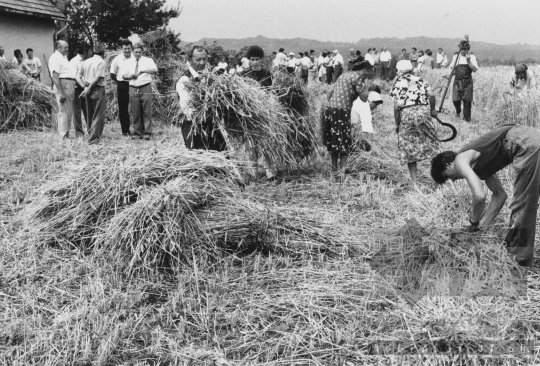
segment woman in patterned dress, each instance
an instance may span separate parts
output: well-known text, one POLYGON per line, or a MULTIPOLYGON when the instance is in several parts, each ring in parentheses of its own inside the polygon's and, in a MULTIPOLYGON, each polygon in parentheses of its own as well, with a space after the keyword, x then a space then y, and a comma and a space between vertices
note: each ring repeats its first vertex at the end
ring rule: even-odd
POLYGON ((417 162, 431 158, 439 152, 440 147, 432 117, 437 117, 435 96, 427 82, 422 78, 411 74, 413 67, 409 60, 398 61, 397 67, 399 75, 392 88, 391 95, 394 99, 394 113, 400 153, 400 160, 402 164, 407 163, 413 183, 417 185, 417 162))
POLYGON ((358 96, 365 103, 368 99, 368 89, 365 80, 373 74, 373 67, 367 60, 359 63, 354 64, 352 71, 342 74, 335 83, 333 92, 329 95, 329 103, 324 112, 324 143, 331 155, 332 161, 332 171, 335 175, 339 170, 344 170, 351 147, 352 143, 351 134, 351 109, 354 101, 358 96))

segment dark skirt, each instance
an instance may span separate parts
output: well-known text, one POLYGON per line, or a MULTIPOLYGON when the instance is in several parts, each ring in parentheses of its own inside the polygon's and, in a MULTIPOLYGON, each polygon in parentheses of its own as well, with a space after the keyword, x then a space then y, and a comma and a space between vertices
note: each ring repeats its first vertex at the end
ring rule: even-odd
POLYGON ((203 134, 200 132, 195 134, 192 128, 193 123, 187 120, 183 122, 182 133, 184 138, 185 144, 188 149, 196 149, 207 150, 224 151, 227 149, 226 142, 223 136, 219 130, 215 129, 213 123, 208 122, 202 125, 203 134))
POLYGON ((352 143, 351 132, 351 119, 350 110, 346 110, 338 108, 327 107, 324 112, 324 143, 330 153, 336 153, 342 155, 350 155, 352 143))

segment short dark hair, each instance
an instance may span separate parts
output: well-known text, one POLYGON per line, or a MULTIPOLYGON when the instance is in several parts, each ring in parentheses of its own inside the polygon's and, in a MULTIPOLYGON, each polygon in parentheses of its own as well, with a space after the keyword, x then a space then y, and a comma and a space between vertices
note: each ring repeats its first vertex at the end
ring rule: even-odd
POLYGON ((271 53, 274 55, 278 54, 274 51, 274 52, 271 53))
POLYGON ((264 58, 264 50, 260 47, 255 45, 250 47, 249 47, 246 53, 246 56, 249 60, 251 57, 255 57, 264 58))
POLYGON ((422 50, 418 51, 420 53, 418 54, 424 55, 424 51, 422 50))
POLYGON ((132 47, 133 49, 133 44, 130 40, 126 39, 122 41, 121 44, 123 46, 128 46, 128 45, 132 47))
POLYGON ((430 57, 432 55, 432 51, 430 50, 426 52, 430 57))
POLYGON ((279 48, 279 52, 284 52, 284 48, 279 48))
POLYGON ((16 49, 14 52, 14 56, 18 58, 18 57, 22 57, 23 56, 21 51, 20 49, 16 49))
POLYGON ((406 52, 406 49, 402 49, 402 52, 406 52))
POLYGON ((437 49, 442 51, 444 49, 441 48, 439 48, 437 49))
POLYGON ((326 51, 323 51, 322 53, 322 57, 326 57, 328 55, 326 51))
POLYGON ((368 51, 369 53, 372 49, 373 48, 368 48, 368 51))
POLYGON ((356 55, 361 55, 361 51, 357 50, 356 53, 356 55))
POLYGON ((368 87, 368 92, 371 91, 378 92, 376 93, 382 94, 381 89, 379 85, 375 85, 373 84, 368 87))
POLYGON ((369 61, 362 61, 354 64, 352 68, 352 71, 368 70, 372 70, 373 68, 373 67, 369 61))
POLYGON ((29 52, 33 52, 33 49, 32 48, 28 48, 26 51, 27 55, 28 53, 29 52))
POLYGON ((311 49, 310 52, 311 53, 315 53, 315 50, 311 49))
POLYGON ((84 54, 88 52, 88 51, 92 49, 91 45, 86 42, 80 42, 77 48, 77 53, 80 54, 84 54))
POLYGON ((134 45, 133 50, 137 49, 141 49, 141 51, 144 51, 144 47, 142 43, 138 43, 134 45))
POLYGON ((443 173, 450 165, 455 159, 457 155, 454 151, 444 151, 433 158, 431 162, 431 176, 436 183, 440 184, 444 184, 448 178, 444 177, 443 173))
POLYGON ((302 58, 303 54, 304 56, 303 52, 299 52, 299 54, 302 58))
POLYGON ((416 51, 418 49, 416 47, 412 47, 412 49, 416 51))
POLYGON ((188 58, 191 59, 192 59, 194 52, 197 51, 201 52, 202 51, 207 52, 205 53, 209 56, 210 55, 208 51, 205 47, 198 45, 196 45, 192 47, 192 48, 188 53, 188 58))
POLYGON ((94 53, 98 55, 103 57, 105 54, 106 49, 105 44, 101 43, 97 43, 94 48, 94 53))

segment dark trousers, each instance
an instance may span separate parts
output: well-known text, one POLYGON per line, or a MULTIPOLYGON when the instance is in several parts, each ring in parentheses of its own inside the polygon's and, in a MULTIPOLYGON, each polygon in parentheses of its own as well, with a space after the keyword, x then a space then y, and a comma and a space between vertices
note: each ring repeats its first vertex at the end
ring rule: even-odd
POLYGON ((333 80, 334 67, 326 67, 326 80, 327 84, 332 84, 333 80))
POLYGON ((105 124, 107 101, 105 87, 101 86, 97 86, 87 95, 86 100, 88 112, 87 127, 89 138, 89 143, 95 143, 101 138, 105 124))
POLYGON ((390 77, 390 62, 382 62, 381 67, 381 79, 387 80, 388 81, 390 77))
POLYGON ((510 229, 505 239, 507 249, 510 255, 514 255, 516 260, 520 265, 531 266, 533 262, 537 212, 540 195, 540 131, 523 126, 517 126, 509 130, 504 143, 506 149, 513 158, 513 166, 516 173, 514 184, 513 200, 510 204, 511 213, 510 222, 510 229))
POLYGON ((373 72, 374 78, 379 77, 380 69, 380 65, 378 64, 374 64, 373 67, 373 72))
POLYGON ((130 125, 129 104, 130 100, 129 87, 129 82, 123 81, 117 81, 117 89, 118 109, 119 117, 121 128, 123 134, 130 134, 130 125))
MULTIPOLYGON (((471 121, 472 107, 472 102, 470 101, 463 101, 463 116, 464 120, 468 122, 471 121)), ((460 114, 462 110, 461 105, 461 101, 454 101, 453 103, 455 107, 456 113, 456 114, 460 114)))
POLYGON ((75 88, 75 91, 73 103, 73 108, 74 116, 73 118, 75 131, 76 133, 76 137, 83 137, 85 134, 82 122, 82 114, 86 122, 88 125, 88 118, 87 109, 86 98, 80 98, 80 94, 82 93, 84 89, 77 85, 75 88))
POLYGON ((152 134, 153 127, 152 120, 152 102, 153 98, 151 84, 148 84, 142 87, 138 88, 130 86, 130 94, 131 112, 133 116, 134 122, 133 124, 134 134, 139 136, 152 134))
POLYGON ((336 65, 334 66, 333 79, 334 84, 341 75, 343 71, 343 69, 341 65, 336 65))
POLYGON ((461 101, 463 101, 463 117, 465 121, 470 121, 472 112, 473 90, 473 82, 472 77, 468 79, 462 79, 454 81, 453 90, 453 103, 455 107, 457 115, 461 113, 461 101))
POLYGON ((188 149, 196 149, 220 151, 225 151, 227 147, 225 139, 219 130, 215 129, 213 124, 210 120, 205 122, 196 132, 193 128, 193 123, 188 120, 184 120, 182 127, 182 132, 185 144, 188 149))

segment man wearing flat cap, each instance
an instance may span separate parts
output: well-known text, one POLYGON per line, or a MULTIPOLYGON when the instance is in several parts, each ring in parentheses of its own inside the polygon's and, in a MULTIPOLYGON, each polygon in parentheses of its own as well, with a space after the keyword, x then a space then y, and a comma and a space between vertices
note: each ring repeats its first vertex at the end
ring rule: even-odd
POLYGON ((457 64, 456 65, 455 70, 455 78, 453 88, 453 101, 456 111, 456 115, 459 119, 462 109, 461 105, 463 101, 463 119, 469 123, 471 120, 471 115, 473 96, 473 82, 472 73, 478 71, 478 64, 475 56, 470 51, 470 43, 466 40, 462 40, 459 45, 460 49, 459 54, 454 55, 451 65, 457 64), (456 58, 458 58, 458 62, 456 63, 456 58))
POLYGON ((510 84, 511 88, 519 92, 524 91, 528 89, 536 87, 536 82, 534 77, 534 73, 530 70, 528 68, 525 64, 520 64, 515 66, 515 72, 511 79, 510 84))

